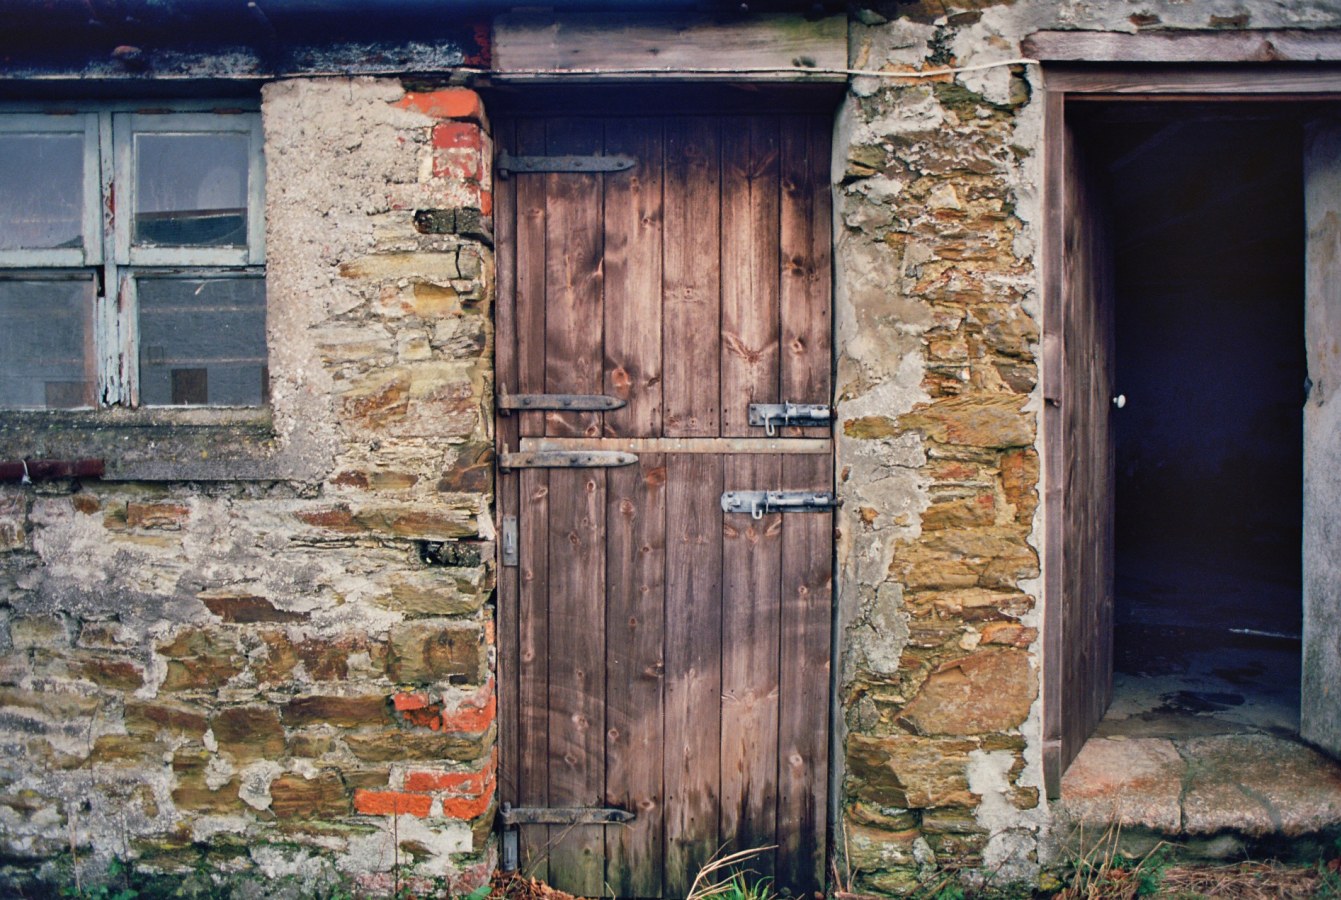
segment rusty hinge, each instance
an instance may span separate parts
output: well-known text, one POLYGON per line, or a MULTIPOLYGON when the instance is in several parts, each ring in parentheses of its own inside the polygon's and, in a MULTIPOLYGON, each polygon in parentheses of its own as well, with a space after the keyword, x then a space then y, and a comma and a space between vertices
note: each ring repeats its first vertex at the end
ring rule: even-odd
POLYGON ((501 151, 495 163, 494 170, 500 177, 506 178, 515 173, 576 173, 580 174, 623 171, 632 168, 637 162, 635 158, 623 154, 585 156, 581 155, 513 156, 506 151, 501 151))
POLYGON ((607 411, 619 409, 627 404, 623 399, 607 395, 562 394, 500 394, 497 398, 497 408, 505 414, 515 410, 522 411, 540 410, 559 411, 607 411))
POLYGON ((634 813, 616 808, 580 807, 514 807, 504 802, 499 811, 498 821, 502 826, 502 850, 500 864, 504 872, 516 871, 519 865, 518 825, 565 825, 570 826, 593 825, 620 825, 633 821, 636 817, 634 813))
POLYGON ((499 468, 504 471, 527 468, 607 468, 627 466, 638 462, 638 455, 620 451, 583 451, 545 450, 529 452, 504 453, 499 456, 499 468))

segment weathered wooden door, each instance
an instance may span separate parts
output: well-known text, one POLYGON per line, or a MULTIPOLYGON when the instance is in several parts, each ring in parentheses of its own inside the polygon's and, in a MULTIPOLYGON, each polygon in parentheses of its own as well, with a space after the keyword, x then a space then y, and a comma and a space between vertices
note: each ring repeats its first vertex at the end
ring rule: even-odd
POLYGON ((1047 457, 1045 677, 1044 686, 1045 779, 1049 797, 1059 795, 1061 775, 1101 720, 1112 699, 1114 589, 1114 454, 1111 418, 1113 411, 1113 279, 1110 248, 1099 189, 1087 171, 1081 143, 1073 128, 1063 121, 1060 98, 1052 98, 1049 152, 1063 155, 1060 160, 1050 160, 1049 211, 1052 239, 1047 264, 1052 267, 1045 313, 1046 343, 1044 380, 1047 457))
POLYGON ((505 528, 517 519, 516 563, 500 567, 499 624, 503 799, 517 808, 624 808, 637 816, 625 825, 521 825, 521 868, 583 896, 683 897, 700 865, 715 853, 774 845, 749 866, 797 893, 821 887, 825 852, 833 524, 831 512, 723 513, 721 494, 735 489, 832 491, 832 452, 829 427, 767 429, 749 423, 750 403, 831 402, 829 120, 824 115, 776 115, 620 118, 517 116, 495 131, 505 172, 496 182, 499 253, 498 384, 501 406, 522 405, 522 395, 606 395, 625 403, 613 411, 520 410, 499 415, 499 508, 505 528), (638 461, 624 467, 529 467, 546 458, 513 455, 552 451, 632 452, 638 461), (632 168, 598 173, 544 171, 582 164, 552 158, 629 156, 632 168))
POLYGON ((1330 119, 1314 123, 1306 132, 1304 169, 1307 228, 1306 267, 1306 343, 1308 376, 1311 386, 1304 408, 1303 650, 1300 736, 1341 757, 1341 553, 1341 403, 1336 394, 1341 387, 1341 141, 1341 122, 1330 119))

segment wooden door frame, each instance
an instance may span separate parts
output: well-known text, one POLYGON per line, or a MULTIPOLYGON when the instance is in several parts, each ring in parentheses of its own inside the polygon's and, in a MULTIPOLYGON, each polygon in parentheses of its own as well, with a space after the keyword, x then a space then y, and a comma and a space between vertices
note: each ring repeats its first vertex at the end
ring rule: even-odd
POLYGON ((1043 316, 1041 355, 1043 406, 1042 438, 1043 552, 1042 735, 1045 790, 1049 799, 1059 798, 1063 771, 1061 725, 1064 712, 1062 608, 1063 602, 1063 552, 1067 543, 1064 512, 1066 443, 1060 406, 1061 386, 1066 378, 1062 330, 1069 301, 1064 289, 1066 265, 1064 189, 1068 162, 1064 152, 1068 110, 1093 102, 1300 102, 1341 100, 1341 32, 1279 32, 1127 34, 1064 32, 1041 32, 1024 41, 1025 52, 1042 63, 1044 87, 1043 194, 1041 273, 1043 316))

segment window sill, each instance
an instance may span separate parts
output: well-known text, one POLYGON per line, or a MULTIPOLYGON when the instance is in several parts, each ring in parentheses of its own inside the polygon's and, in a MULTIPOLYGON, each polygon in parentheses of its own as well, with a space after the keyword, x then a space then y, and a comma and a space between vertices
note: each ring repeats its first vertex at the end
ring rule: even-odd
POLYGON ((104 480, 286 480, 304 477, 292 454, 282 451, 269 409, 202 408, 157 408, 143 409, 0 411, 0 459, 105 459, 104 480))

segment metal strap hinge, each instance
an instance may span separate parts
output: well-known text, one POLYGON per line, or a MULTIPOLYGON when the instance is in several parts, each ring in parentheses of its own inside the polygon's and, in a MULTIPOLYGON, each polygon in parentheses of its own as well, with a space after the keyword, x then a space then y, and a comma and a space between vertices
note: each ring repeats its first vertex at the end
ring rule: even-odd
POLYGON ((633 157, 621 154, 605 155, 588 155, 514 156, 503 150, 497 157, 494 170, 500 177, 507 178, 512 174, 541 173, 576 173, 580 174, 623 171, 633 168, 638 161, 633 157))
POLYGON ((725 513, 748 513, 756 520, 767 514, 782 512, 816 512, 834 509, 838 504, 835 494, 828 492, 800 491, 747 491, 727 491, 721 495, 721 507, 725 513))
POLYGON ((777 427, 827 426, 832 419, 832 408, 822 404, 801 404, 785 402, 783 403, 753 403, 748 405, 748 421, 751 426, 764 426, 767 436, 774 436, 777 427))
POLYGON ((516 871, 519 865, 518 825, 606 825, 623 824, 633 821, 636 817, 634 813, 616 808, 560 807, 514 807, 504 802, 499 811, 498 820, 502 827, 501 868, 506 872, 516 871))
POLYGON ((530 452, 502 453, 499 459, 499 468, 503 470, 543 468, 610 468, 631 465, 638 462, 638 455, 620 451, 575 451, 547 450, 530 452))
POLYGON ((520 411, 545 410, 581 412, 586 411, 608 411, 620 409, 626 405, 626 401, 620 398, 607 395, 557 394, 500 394, 497 399, 497 408, 505 414, 515 410, 520 411))

